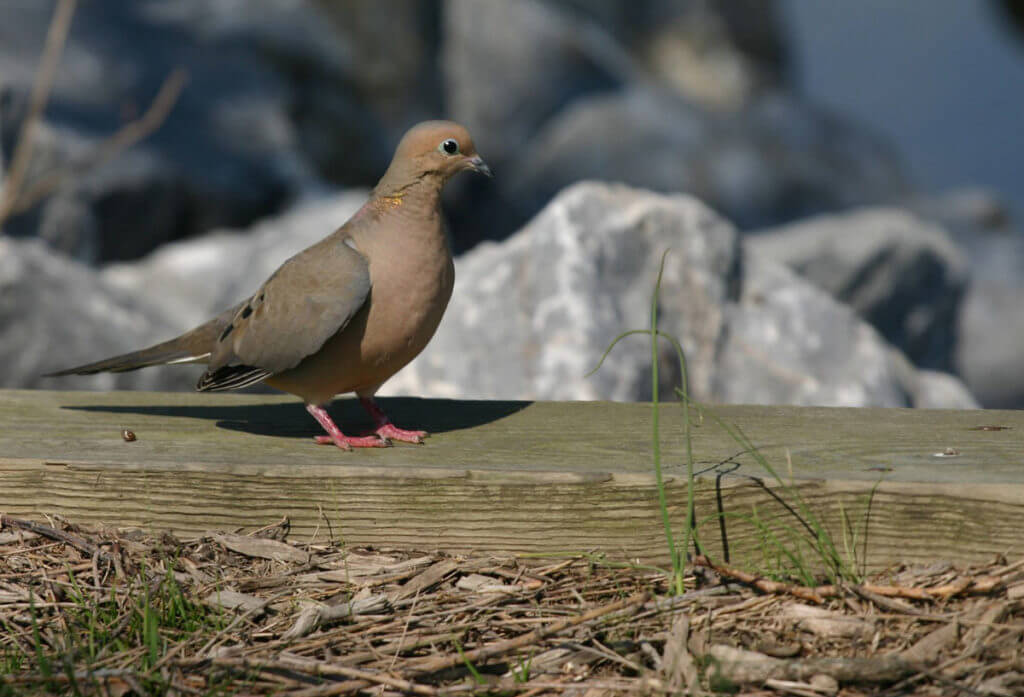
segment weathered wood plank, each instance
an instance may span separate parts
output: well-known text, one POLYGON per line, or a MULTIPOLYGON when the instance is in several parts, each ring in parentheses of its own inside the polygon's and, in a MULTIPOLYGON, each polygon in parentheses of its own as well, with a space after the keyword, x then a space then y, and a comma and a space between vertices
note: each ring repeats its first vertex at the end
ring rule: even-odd
MULTIPOLYGON (((351 544, 544 553, 599 550, 616 557, 664 564, 666 551, 658 516, 650 450, 650 404, 490 402, 394 399, 387 404, 397 423, 434 432, 427 444, 347 453, 310 442, 318 427, 292 398, 262 395, 198 395, 177 393, 0 391, 0 511, 25 517, 57 512, 74 520, 191 534, 261 525, 287 515, 298 538, 330 534, 351 544), (121 440, 123 427, 136 432, 135 443, 121 440)), ((996 552, 1024 555, 1024 411, 945 411, 724 406, 713 409, 726 422, 738 425, 788 481, 790 476, 810 507, 841 537, 841 513, 862 528, 868 498, 873 492, 866 548, 873 568, 899 560, 984 561, 996 552)), ((693 449, 701 475, 697 489, 700 533, 713 552, 720 552, 715 486, 720 486, 733 559, 762 560, 756 532, 743 518, 755 511, 764 519, 795 527, 780 505, 747 476, 768 477, 754 459, 709 418, 693 428, 693 449)), ((663 445, 670 506, 679 530, 686 496, 681 411, 677 405, 662 405, 663 445)), ((367 425, 357 405, 342 401, 333 410, 346 424, 367 425)))

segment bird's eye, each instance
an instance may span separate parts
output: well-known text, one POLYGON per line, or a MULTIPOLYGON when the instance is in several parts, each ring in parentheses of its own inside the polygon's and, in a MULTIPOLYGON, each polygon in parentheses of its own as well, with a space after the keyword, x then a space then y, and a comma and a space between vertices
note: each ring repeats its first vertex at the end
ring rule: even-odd
POLYGON ((459 145, 457 141, 453 139, 445 139, 440 145, 438 149, 443 152, 449 155, 453 155, 459 152, 459 145))

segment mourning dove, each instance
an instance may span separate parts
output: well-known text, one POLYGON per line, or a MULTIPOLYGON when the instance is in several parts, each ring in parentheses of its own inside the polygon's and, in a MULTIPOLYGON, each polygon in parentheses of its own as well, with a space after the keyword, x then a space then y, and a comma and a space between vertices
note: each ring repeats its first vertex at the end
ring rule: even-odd
POLYGON ((327 434, 315 440, 342 448, 387 446, 393 440, 421 443, 427 433, 397 428, 372 397, 381 385, 425 348, 441 320, 453 288, 454 266, 442 223, 439 194, 450 177, 466 169, 491 176, 465 128, 452 122, 432 121, 419 124, 404 135, 385 174, 362 207, 338 230, 283 263, 251 297, 185 334, 153 347, 53 373, 49 376, 129 371, 153 365, 203 363, 209 366, 196 385, 201 392, 239 388, 261 382, 300 397, 327 434), (375 422, 374 435, 349 436, 342 433, 324 407, 335 395, 354 391, 375 422))

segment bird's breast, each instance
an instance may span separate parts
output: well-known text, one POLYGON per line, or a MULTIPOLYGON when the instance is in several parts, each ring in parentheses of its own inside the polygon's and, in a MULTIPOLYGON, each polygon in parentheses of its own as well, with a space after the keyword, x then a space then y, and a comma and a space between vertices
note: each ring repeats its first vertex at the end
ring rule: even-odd
POLYGON ((437 328, 449 301, 454 283, 454 271, 451 257, 447 250, 428 249, 418 252, 413 248, 406 248, 371 262, 371 293, 366 327, 362 343, 364 357, 372 362, 397 365, 395 371, 417 355, 427 344, 437 328))

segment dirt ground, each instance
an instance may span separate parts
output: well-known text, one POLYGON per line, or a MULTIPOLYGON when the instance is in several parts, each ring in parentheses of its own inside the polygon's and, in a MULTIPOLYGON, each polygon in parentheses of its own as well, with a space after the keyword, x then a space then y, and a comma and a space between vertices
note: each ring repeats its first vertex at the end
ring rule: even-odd
POLYGON ((688 569, 685 593, 671 595, 665 571, 613 564, 591 554, 543 559, 350 548, 324 528, 312 544, 289 544, 287 520, 256 531, 213 534, 190 541, 123 530, 85 529, 59 519, 37 522, 0 517, 0 694, 157 695, 284 695, 289 696, 492 693, 505 695, 722 694, 765 695, 1024 695, 1024 560, 995 559, 985 567, 957 568, 940 560, 924 568, 893 568, 859 585, 799 587, 748 574, 698 558, 688 569))

